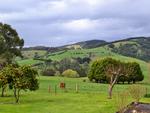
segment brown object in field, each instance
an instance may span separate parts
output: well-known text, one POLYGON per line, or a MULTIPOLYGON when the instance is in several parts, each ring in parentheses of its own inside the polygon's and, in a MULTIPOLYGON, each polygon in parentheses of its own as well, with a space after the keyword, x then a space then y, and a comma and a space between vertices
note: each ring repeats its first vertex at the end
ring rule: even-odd
POLYGON ((116 112, 117 113, 150 113, 150 103, 145 103, 137 102, 133 102, 125 108, 120 111, 116 112))
POLYGON ((60 88, 65 89, 66 84, 62 82, 60 84, 60 88))

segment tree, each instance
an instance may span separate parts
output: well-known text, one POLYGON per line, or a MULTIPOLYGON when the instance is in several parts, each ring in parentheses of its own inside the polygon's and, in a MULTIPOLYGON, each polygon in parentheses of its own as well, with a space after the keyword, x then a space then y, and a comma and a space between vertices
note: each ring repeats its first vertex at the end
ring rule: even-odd
POLYGON ((107 78, 109 79, 109 91, 108 89, 109 99, 113 98, 112 97, 112 91, 114 86, 117 81, 118 78, 120 78, 118 77, 122 75, 122 71, 121 73, 123 66, 122 68, 122 64, 118 61, 118 63, 116 60, 115 64, 111 64, 107 66, 105 70, 107 78))
POLYGON ((127 63, 121 62, 118 60, 117 60, 110 58, 106 58, 102 59, 98 59, 96 60, 91 64, 89 74, 88 72, 88 77, 90 80, 91 81, 95 80, 95 82, 105 82, 109 83, 109 88, 108 92, 109 98, 112 98, 112 92, 113 88, 117 82, 121 81, 124 82, 128 80, 133 81, 138 81, 143 80, 143 75, 141 70, 139 64, 132 62, 134 63, 127 63))
POLYGON ((17 103, 19 102, 20 92, 21 90, 25 90, 25 91, 27 90, 34 91, 38 89, 39 88, 39 84, 37 79, 36 77, 38 74, 38 72, 30 67, 31 66, 23 66, 18 68, 17 68, 13 71, 17 72, 15 74, 15 76, 13 76, 12 84, 14 91, 14 96, 16 100, 16 104, 17 103))
POLYGON ((73 58, 81 64, 88 63, 90 63, 91 59, 90 57, 86 57, 82 58, 80 57, 76 57, 78 58, 73 58))
POLYGON ((108 89, 109 99, 113 98, 112 97, 112 92, 113 88, 117 81, 120 76, 125 76, 126 77, 130 75, 134 72, 134 68, 132 67, 127 67, 127 64, 119 61, 117 60, 111 59, 113 60, 113 64, 109 64, 106 68, 105 71, 106 75, 109 80, 109 91, 108 89))
POLYGON ((10 25, 6 24, 0 23, 0 49, 1 47, 0 52, 0 59, 5 59, 7 63, 11 63, 15 55, 16 56, 22 56, 21 54, 21 50, 24 44, 24 40, 19 38, 18 34, 15 29, 13 29, 10 25))
POLYGON ((1 96, 4 97, 4 92, 7 86, 7 85, 11 83, 13 70, 10 68, 10 66, 15 67, 19 66, 16 64, 10 64, 12 65, 7 65, 7 66, 2 68, 0 72, 0 84, 2 92, 1 90, 1 96))
MULTIPOLYGON (((112 61, 112 58, 106 58, 102 59, 98 59, 92 62, 90 67, 89 70, 88 77, 90 80, 91 81, 100 82, 103 83, 101 82, 105 83, 104 82, 108 83, 108 77, 106 77, 106 75, 105 70, 108 65, 113 64, 115 63, 113 59, 112 61)), ((133 72, 132 73, 128 73, 128 75, 127 76, 121 75, 118 77, 117 82, 117 83, 122 82, 122 83, 126 82, 130 83, 131 82, 135 83, 137 81, 142 81, 144 78, 144 74, 143 76, 142 71, 139 64, 135 62, 130 62, 126 63, 122 62, 125 67, 126 65, 127 70, 129 68, 133 70, 133 72)))
POLYGON ((39 52, 35 52, 34 54, 34 58, 35 60, 40 58, 39 54, 37 53, 39 52))
POLYGON ((144 78, 144 76, 141 69, 139 64, 135 62, 128 62, 130 63, 126 63, 127 68, 130 69, 132 68, 132 73, 128 74, 127 79, 127 80, 129 84, 132 80, 134 84, 136 81, 142 81, 144 78))
POLYGON ((95 80, 93 81, 97 82, 108 82, 107 78, 106 77, 105 69, 107 65, 112 64, 113 64, 113 62, 112 58, 106 58, 102 59, 97 59, 91 63, 91 65, 88 73, 88 77, 90 80, 91 81, 95 80))
POLYGON ((29 90, 32 91, 37 90, 39 86, 38 81, 36 77, 38 75, 37 71, 33 69, 29 66, 20 66, 22 67, 11 65, 7 65, 7 66, 3 68, 0 74, 0 80, 2 84, 3 82, 2 87, 2 92, 3 90, 8 84, 10 89, 13 89, 14 93, 14 96, 16 100, 16 104, 17 103, 19 102, 20 92, 21 90, 25 90, 25 91, 29 90))
POLYGON ((59 63, 59 70, 62 74, 65 70, 70 69, 72 62, 71 64, 71 59, 66 58, 62 59, 59 63))
POLYGON ((6 69, 4 69, 0 71, 0 81, 1 93, 1 97, 4 97, 4 92, 7 86, 8 82, 8 77, 7 73, 8 73, 6 69))
POLYGON ((82 65, 80 65, 78 61, 74 59, 64 58, 66 59, 63 59, 60 61, 58 71, 61 73, 63 73, 65 70, 70 69, 77 71, 80 76, 85 76, 85 73, 86 75, 84 68, 83 70, 82 65))
POLYGON ((55 69, 51 68, 47 68, 47 69, 42 70, 41 74, 44 76, 54 76, 56 72, 55 69))

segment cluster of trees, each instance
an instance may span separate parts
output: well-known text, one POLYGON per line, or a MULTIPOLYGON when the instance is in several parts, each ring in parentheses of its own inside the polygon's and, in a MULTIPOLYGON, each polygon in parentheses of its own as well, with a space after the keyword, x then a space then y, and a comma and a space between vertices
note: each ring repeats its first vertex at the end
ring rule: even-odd
POLYGON ((124 69, 130 69, 130 72, 129 70, 127 76, 125 75, 120 75, 117 80, 117 83, 123 82, 121 83, 125 84, 123 83, 128 82, 130 84, 132 82, 134 83, 138 81, 142 81, 144 78, 144 76, 143 75, 139 64, 135 62, 129 62, 127 63, 121 62, 117 60, 110 58, 106 58, 102 59, 99 59, 95 61, 91 64, 90 70, 88 74, 88 76, 91 82, 92 81, 94 80, 96 82, 105 83, 109 83, 109 77, 107 77, 106 73, 106 69, 109 65, 113 65, 120 64, 124 65, 124 69))
POLYGON ((118 82, 123 82, 123 84, 126 80, 129 84, 132 80, 134 84, 137 81, 141 81, 145 78, 144 77, 143 75, 139 64, 135 62, 128 62, 130 63, 121 62, 121 61, 110 58, 105 58, 103 59, 99 59, 93 62, 90 68, 90 70, 88 76, 91 81, 95 80, 97 82, 104 82, 109 83, 109 88, 108 92, 110 100, 112 97, 112 92, 114 85, 118 82))
POLYGON ((86 57, 84 58, 65 58, 59 61, 51 61, 53 60, 45 61, 45 63, 39 67, 43 68, 42 69, 42 75, 49 76, 55 76, 55 75, 59 76, 63 76, 63 72, 67 71, 68 70, 72 70, 68 72, 71 72, 72 74, 72 71, 78 73, 76 74, 80 76, 75 76, 78 77, 82 77, 87 76, 88 71, 89 63, 91 60, 90 58, 86 57))

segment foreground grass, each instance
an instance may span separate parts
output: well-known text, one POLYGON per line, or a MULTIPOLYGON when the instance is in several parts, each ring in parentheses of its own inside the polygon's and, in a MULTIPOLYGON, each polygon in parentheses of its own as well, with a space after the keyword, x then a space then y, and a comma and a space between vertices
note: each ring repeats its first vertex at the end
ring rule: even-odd
MULTIPOLYGON (((40 82, 40 88, 38 91, 34 92, 24 92, 22 91, 20 103, 16 104, 12 103, 15 99, 11 96, 12 94, 9 90, 7 94, 7 96, 9 96, 4 98, 0 97, 0 113, 115 113, 116 109, 115 104, 115 97, 111 100, 107 99, 107 89, 108 85, 107 84, 103 84, 89 83, 88 81, 84 82, 83 81, 84 78, 75 79, 56 77, 43 77, 39 76, 40 82), (66 83, 67 88, 67 92, 65 92, 59 88, 59 83, 63 81, 66 83), (79 86, 79 93, 75 93, 75 85, 78 84, 79 86), (54 92, 54 88, 56 84, 57 86, 57 91, 56 95, 54 92), (50 92, 49 94, 48 88, 50 86, 50 92)), ((129 85, 125 84, 126 85, 116 85, 113 92, 114 96, 119 92, 123 91, 127 89, 129 85)), ((145 102, 150 102, 150 98, 143 98, 142 101, 145 102)), ((150 86, 146 84, 142 84, 142 85, 147 86, 150 91, 150 86)), ((129 97, 129 101, 133 101, 130 99, 129 97)))

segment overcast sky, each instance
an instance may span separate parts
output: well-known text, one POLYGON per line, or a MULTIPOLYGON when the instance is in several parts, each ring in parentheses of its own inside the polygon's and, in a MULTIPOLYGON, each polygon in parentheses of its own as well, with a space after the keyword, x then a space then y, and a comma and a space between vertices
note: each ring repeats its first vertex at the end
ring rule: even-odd
POLYGON ((16 29, 21 37, 25 40, 25 46, 45 45, 46 46, 56 46, 87 40, 96 39, 100 39, 110 41, 129 37, 140 36, 150 36, 150 0, 0 0, 0 22, 4 22, 8 24, 12 25, 12 27, 16 29))

